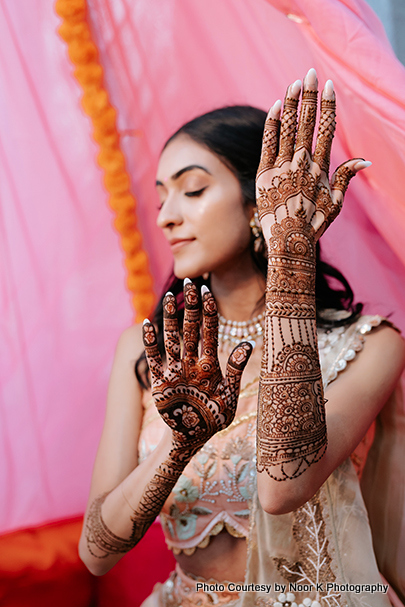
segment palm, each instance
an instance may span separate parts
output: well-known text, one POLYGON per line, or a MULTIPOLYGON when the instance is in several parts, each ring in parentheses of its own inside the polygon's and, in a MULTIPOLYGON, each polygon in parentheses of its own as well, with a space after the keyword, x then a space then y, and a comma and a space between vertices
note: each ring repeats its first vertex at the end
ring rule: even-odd
POLYGON ((196 289, 191 282, 185 285, 185 312, 183 330, 184 354, 180 358, 180 339, 177 318, 176 302, 174 296, 170 293, 166 295, 163 302, 164 312, 164 333, 167 367, 164 371, 153 326, 149 323, 144 324, 144 344, 151 373, 152 393, 158 410, 162 418, 173 431, 174 439, 177 444, 188 444, 201 446, 218 431, 228 426, 233 420, 237 405, 241 375, 252 350, 251 343, 244 342, 235 348, 229 357, 225 379, 222 375, 217 355, 218 337, 218 319, 216 305, 212 295, 208 290, 202 297, 203 319, 203 336, 202 355, 198 358, 199 325, 200 311, 196 289))

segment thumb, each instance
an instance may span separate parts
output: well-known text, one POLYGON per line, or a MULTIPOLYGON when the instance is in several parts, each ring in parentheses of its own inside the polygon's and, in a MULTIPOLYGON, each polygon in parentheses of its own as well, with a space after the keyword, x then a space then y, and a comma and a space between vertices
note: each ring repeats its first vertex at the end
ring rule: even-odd
POLYGON ((338 167, 331 178, 331 184, 332 198, 333 202, 341 205, 345 194, 351 179, 355 176, 357 172, 371 165, 371 162, 365 160, 360 158, 356 158, 345 162, 338 167))
POLYGON ((231 353, 228 359, 226 371, 225 382, 231 389, 238 390, 240 385, 241 377, 244 369, 252 353, 255 343, 252 341, 245 341, 238 344, 231 353))

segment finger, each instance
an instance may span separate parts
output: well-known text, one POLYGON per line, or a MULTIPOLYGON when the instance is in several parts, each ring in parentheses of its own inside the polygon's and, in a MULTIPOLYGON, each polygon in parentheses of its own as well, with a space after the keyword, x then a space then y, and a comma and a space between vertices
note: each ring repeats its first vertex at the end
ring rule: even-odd
POLYGON ((257 177, 268 169, 273 167, 275 161, 278 153, 278 148, 280 128, 281 100, 277 100, 273 106, 270 109, 266 119, 262 143, 261 157, 257 175, 257 177))
POLYGON ((147 361, 150 368, 152 389, 163 382, 163 367, 161 355, 158 348, 157 340, 155 330, 151 322, 147 319, 145 319, 143 325, 143 342, 147 361))
POLYGON ((315 69, 311 68, 308 72, 304 80, 303 92, 302 97, 300 115, 299 119, 296 144, 295 149, 298 150, 304 148, 312 155, 313 132, 315 128, 317 109, 318 85, 317 75, 315 69))
POLYGON ((181 367, 180 358, 180 339, 177 315, 177 310, 176 299, 172 293, 168 291, 163 300, 163 327, 164 341, 166 353, 167 364, 168 368, 175 372, 180 371, 181 367))
POLYGON ((252 353, 255 343, 252 341, 245 341, 236 346, 230 355, 227 364, 225 382, 231 393, 239 392, 241 377, 244 369, 252 353))
POLYGON ((328 80, 325 85, 322 96, 321 104, 320 119, 314 155, 313 159, 326 174, 329 175, 329 171, 331 148, 335 130, 336 123, 335 119, 336 115, 336 104, 332 81, 328 80))
POLYGON ((280 167, 285 161, 291 161, 294 153, 296 129, 297 127, 297 113, 298 101, 301 88, 301 81, 298 80, 288 87, 286 95, 281 119, 280 138, 279 151, 275 165, 275 166, 280 167))
POLYGON ((215 300, 212 294, 204 284, 201 290, 202 296, 203 328, 203 345, 202 352, 203 356, 210 358, 216 361, 218 360, 218 314, 215 300))
POLYGON ((366 162, 362 159, 353 159, 344 163, 337 168, 331 179, 331 184, 332 202, 334 205, 338 204, 342 205, 343 199, 351 179, 353 178, 357 171, 364 168, 362 164, 366 162), (359 164, 359 168, 355 168, 358 166, 359 164))
POLYGON ((198 357, 198 345, 200 334, 200 325, 199 321, 200 315, 198 294, 195 286, 187 277, 184 281, 184 300, 185 308, 183 330, 184 354, 184 358, 188 363, 197 361, 198 357))

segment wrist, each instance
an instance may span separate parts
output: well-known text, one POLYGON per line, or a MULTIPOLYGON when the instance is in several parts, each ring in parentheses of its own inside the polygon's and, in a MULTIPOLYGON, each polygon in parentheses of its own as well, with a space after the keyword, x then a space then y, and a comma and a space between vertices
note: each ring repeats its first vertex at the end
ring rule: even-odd
POLYGON ((192 443, 189 441, 182 441, 175 436, 173 437, 172 446, 169 455, 169 459, 172 463, 175 469, 181 471, 180 474, 188 464, 194 455, 202 448, 206 441, 197 441, 192 443))

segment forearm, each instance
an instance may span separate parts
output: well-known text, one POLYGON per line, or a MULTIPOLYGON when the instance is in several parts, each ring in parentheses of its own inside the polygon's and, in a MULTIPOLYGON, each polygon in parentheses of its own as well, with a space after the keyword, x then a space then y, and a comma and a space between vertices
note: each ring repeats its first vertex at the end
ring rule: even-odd
POLYGON ((112 491, 97 496, 91 502, 86 515, 79 550, 81 558, 92 573, 96 575, 103 575, 131 549, 139 542, 160 512, 166 500, 190 458, 190 451, 184 458, 177 448, 173 450, 171 432, 167 431, 156 449, 112 491))
POLYGON ((276 481, 295 479, 321 458, 325 451, 327 442, 323 391, 317 343, 315 295, 315 243, 312 227, 297 216, 284 219, 278 224, 274 224, 268 244, 269 264, 266 292, 266 320, 264 353, 262 361, 258 413, 258 440, 257 467, 259 473, 266 473, 276 481))

